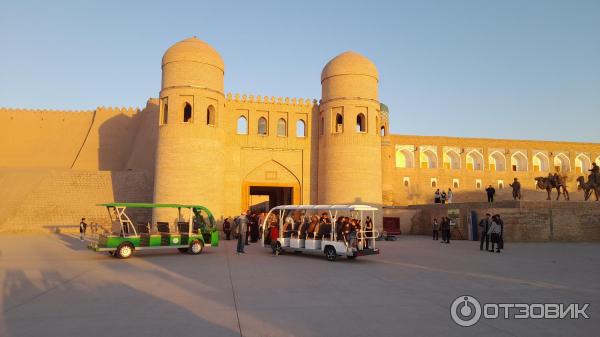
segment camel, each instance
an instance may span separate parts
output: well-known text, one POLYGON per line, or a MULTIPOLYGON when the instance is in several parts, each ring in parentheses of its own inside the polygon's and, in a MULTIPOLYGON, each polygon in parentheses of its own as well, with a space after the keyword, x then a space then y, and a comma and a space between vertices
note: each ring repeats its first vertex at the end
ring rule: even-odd
POLYGON ((556 200, 558 200, 563 193, 564 200, 570 200, 568 191, 563 181, 566 181, 566 177, 562 177, 561 176, 557 184, 555 177, 536 177, 535 179, 537 183, 536 188, 542 189, 546 189, 548 195, 547 200, 551 200, 551 192, 554 187, 557 191, 557 196, 556 200), (562 187, 562 194, 561 192, 562 187))
POLYGON ((578 190, 583 190, 584 192, 584 198, 586 202, 590 197, 592 193, 593 192, 594 192, 596 200, 597 201, 599 201, 600 189, 600 185, 596 185, 591 182, 589 178, 587 182, 586 182, 584 177, 580 175, 577 179, 578 184, 579 182, 578 190))

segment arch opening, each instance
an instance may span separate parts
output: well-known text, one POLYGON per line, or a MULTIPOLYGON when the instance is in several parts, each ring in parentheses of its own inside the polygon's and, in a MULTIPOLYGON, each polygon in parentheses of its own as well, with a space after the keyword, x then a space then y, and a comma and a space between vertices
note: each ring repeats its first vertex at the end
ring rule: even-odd
POLYGON ((260 117, 258 121, 258 135, 261 135, 266 136, 267 134, 267 121, 265 117, 260 117))
POLYGON ((505 156, 500 152, 498 151, 493 151, 489 156, 488 161, 489 159, 489 167, 490 171, 504 171, 506 170, 505 166, 506 160, 505 156))
POLYGON ((414 153, 411 151, 407 149, 396 150, 396 167, 399 168, 413 168, 414 166, 414 153))
POLYGON ((339 113, 337 114, 336 115, 336 122, 335 131, 336 133, 340 133, 343 132, 343 116, 339 113))
POLYGON ((576 157, 575 162, 575 168, 577 173, 586 173, 590 170, 591 166, 591 161, 587 156, 583 154, 580 154, 576 157))
POLYGON ((554 157, 553 163, 555 172, 563 173, 567 173, 570 172, 570 162, 568 157, 562 153, 560 153, 554 157))
POLYGON ((188 123, 192 121, 192 107, 190 103, 186 102, 184 107, 183 120, 184 123, 188 123))
POLYGON ((443 163, 444 161, 444 168, 451 169, 460 169, 461 165, 460 160, 460 156, 456 151, 452 150, 449 150, 444 153, 443 163))
POLYGON ((305 123, 304 120, 300 119, 299 119, 296 124, 296 137, 302 138, 306 137, 305 123))
POLYGON ((209 105, 207 108, 207 125, 212 125, 212 126, 216 125, 216 113, 215 109, 213 105, 209 105))
POLYGON ((285 119, 281 118, 279 118, 277 124, 277 135, 281 137, 283 137, 287 136, 287 124, 285 119))
POLYGON ((437 156, 433 151, 429 150, 425 150, 420 153, 420 158, 421 168, 437 168, 437 156))
POLYGON ((466 161, 468 170, 475 170, 473 171, 483 170, 483 156, 480 152, 476 150, 471 150, 467 155, 466 161))
POLYGON ((362 133, 366 132, 366 122, 364 114, 360 113, 357 115, 356 122, 356 131, 362 133))
POLYGON ((515 152, 511 157, 511 168, 513 172, 526 172, 528 169, 527 157, 521 152, 519 151, 520 152, 515 152))
POLYGON ((549 171, 549 158, 544 154, 539 152, 534 155, 532 162, 533 162, 533 171, 536 172, 545 172, 549 171))
POLYGON ((241 116, 238 118, 237 125, 237 134, 244 134, 244 135, 248 134, 248 122, 246 117, 245 116, 241 116))

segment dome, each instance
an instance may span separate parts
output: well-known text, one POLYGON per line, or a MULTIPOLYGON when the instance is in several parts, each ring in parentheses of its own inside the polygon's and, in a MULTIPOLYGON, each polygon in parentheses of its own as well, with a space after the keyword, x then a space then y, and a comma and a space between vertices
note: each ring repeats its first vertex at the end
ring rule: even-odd
POLYGON ((168 63, 172 62, 183 61, 196 62, 211 65, 216 67, 223 71, 224 71, 224 63, 218 52, 208 44, 195 37, 192 37, 176 43, 167 50, 163 56, 162 63, 163 66, 168 63))
POLYGON ((358 53, 350 51, 347 51, 337 56, 327 63, 322 72, 321 77, 321 82, 330 77, 340 75, 362 75, 374 77, 377 81, 378 77, 378 72, 374 63, 364 56, 358 53))

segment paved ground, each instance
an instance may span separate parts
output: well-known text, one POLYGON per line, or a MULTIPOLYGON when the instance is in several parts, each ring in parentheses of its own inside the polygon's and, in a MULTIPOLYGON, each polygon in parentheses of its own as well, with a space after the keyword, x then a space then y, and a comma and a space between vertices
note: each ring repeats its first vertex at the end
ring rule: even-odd
POLYGON ((158 253, 141 253, 128 260, 120 260, 86 250, 80 241, 68 235, 1 235, 0 240, 0 283, 2 290, 0 301, 0 336, 362 336, 593 336, 600 328, 600 244, 533 243, 507 244, 505 252, 498 254, 479 251, 476 243, 455 241, 449 245, 437 243, 425 237, 402 237, 398 242, 381 242, 382 255, 352 261, 344 259, 331 263, 320 257, 293 255, 274 257, 256 245, 250 246, 246 255, 234 255, 234 241, 224 242, 220 247, 208 249, 200 256, 182 255, 176 252, 158 253), (572 302, 591 303, 589 320, 483 320, 469 328, 460 327, 451 320, 449 310, 452 300, 463 294, 473 295, 482 302, 572 302))

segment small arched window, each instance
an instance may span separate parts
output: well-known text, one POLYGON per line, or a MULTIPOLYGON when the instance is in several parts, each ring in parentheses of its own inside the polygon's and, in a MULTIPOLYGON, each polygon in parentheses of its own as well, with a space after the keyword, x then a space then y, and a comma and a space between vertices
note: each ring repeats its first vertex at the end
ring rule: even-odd
POLYGON ((191 104, 186 102, 184 107, 183 122, 187 123, 192 121, 192 108, 191 104))
POLYGON ((366 123, 364 114, 360 113, 357 115, 356 122, 356 131, 359 132, 366 132, 366 123))
POLYGON ((248 134, 248 124, 247 120, 245 116, 241 116, 238 118, 237 125, 237 134, 248 134))
POLYGON ((296 124, 296 137, 297 137, 301 138, 306 137, 305 122, 301 119, 299 119, 296 124))
POLYGON ((277 123, 277 135, 283 137, 287 136, 287 124, 285 120, 286 119, 280 118, 277 123))
POLYGON ((336 114, 336 121, 335 132, 339 133, 343 132, 343 117, 340 113, 336 114))
POLYGON ((168 103, 164 103, 163 109, 162 124, 167 124, 168 120, 168 103))
POLYGON ((382 137, 386 136, 386 131, 385 126, 381 126, 380 130, 380 134, 382 137))
POLYGON ((212 126, 216 125, 216 113, 215 109, 213 105, 209 105, 207 108, 207 125, 212 125, 212 126))
POLYGON ((260 117, 258 121, 258 134, 261 135, 267 135, 267 121, 265 117, 260 117))

